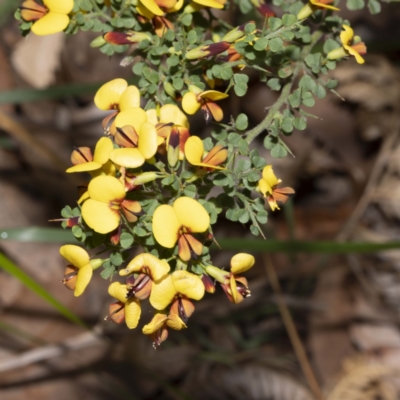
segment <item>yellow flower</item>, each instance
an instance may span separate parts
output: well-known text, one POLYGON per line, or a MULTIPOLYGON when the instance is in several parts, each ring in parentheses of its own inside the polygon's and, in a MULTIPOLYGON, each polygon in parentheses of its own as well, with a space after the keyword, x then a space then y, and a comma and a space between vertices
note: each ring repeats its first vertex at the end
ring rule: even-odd
POLYGON ((204 296, 205 290, 201 279, 196 275, 187 271, 179 270, 169 274, 159 281, 155 282, 149 299, 151 305, 157 310, 161 311, 171 304, 170 311, 170 315, 175 315, 179 317, 182 322, 181 324, 179 320, 175 320, 181 327, 185 327, 189 317, 191 316, 194 311, 194 304, 188 299, 199 300, 204 296))
POLYGON ((74 296, 80 296, 84 291, 91 279, 93 274, 93 270, 101 266, 103 263, 103 259, 95 259, 91 260, 87 252, 79 246, 71 245, 65 245, 60 248, 60 255, 70 263, 66 268, 64 278, 62 282, 69 289, 74 291, 74 296))
POLYGON ((139 203, 135 201, 125 199, 125 194, 124 185, 115 177, 102 175, 92 179, 88 186, 88 193, 89 199, 85 201, 82 207, 82 216, 88 226, 96 232, 104 234, 111 232, 119 226, 121 218, 120 214, 122 211, 129 222, 137 222, 137 214, 141 212, 141 207, 139 203))
POLYGON ((349 54, 355 57, 357 63, 362 64, 366 61, 360 56, 366 54, 367 50, 365 44, 358 39, 359 40, 355 41, 354 32, 352 28, 347 25, 343 25, 343 30, 340 35, 341 42, 343 47, 335 49, 329 52, 327 56, 328 59, 333 60, 348 56, 349 54), (350 44, 351 42, 355 42, 351 45, 350 44))
POLYGON ((178 241, 179 257, 184 261, 188 261, 193 257, 202 255, 203 245, 191 234, 204 232, 209 228, 210 222, 210 218, 206 210, 200 203, 193 199, 188 197, 179 197, 173 204, 173 206, 167 205, 161 205, 155 210, 152 227, 154 236, 157 242, 162 246, 168 248, 174 248, 178 241))
POLYGON ((108 289, 108 293, 113 297, 119 301, 111 305, 110 308, 110 315, 105 319, 110 319, 117 323, 121 323, 125 320, 126 324, 129 329, 133 329, 137 327, 140 317, 141 313, 141 309, 139 300, 134 297, 129 297, 127 285, 122 284, 119 282, 113 282, 108 289))
POLYGON ((292 188, 288 187, 280 188, 277 187, 282 181, 276 177, 270 164, 263 168, 262 177, 259 181, 256 190, 262 193, 267 200, 269 204, 272 211, 279 210, 278 204, 285 204, 288 200, 295 192, 292 188))
POLYGON ((145 161, 153 158, 157 151, 158 145, 158 138, 156 129, 154 125, 148 122, 143 122, 137 131, 133 125, 126 125, 122 128, 117 128, 115 136, 115 142, 119 145, 123 148, 115 149, 110 153, 110 159, 117 165, 127 168, 137 168, 143 165, 145 161))
POLYGON ((152 287, 152 282, 162 279, 171 270, 169 265, 165 260, 160 260, 151 254, 147 253, 143 253, 135 257, 127 266, 127 267, 119 272, 120 276, 125 276, 130 275, 128 278, 127 284, 129 296, 133 295, 140 300, 146 299, 150 294, 152 287), (139 273, 139 275, 135 277, 132 273, 139 273))
POLYGON ((153 19, 154 15, 159 16, 163 16, 165 12, 176 12, 181 8, 183 4, 183 0, 139 0, 139 3, 136 8, 139 13, 148 19, 153 19))
POLYGON ((247 279, 238 275, 250 269, 254 265, 255 261, 254 256, 246 253, 239 253, 232 257, 230 265, 231 265, 230 272, 225 271, 213 266, 206 266, 206 272, 220 283, 222 288, 230 301, 236 304, 243 302, 244 298, 249 297, 251 293, 248 287, 247 279))
POLYGON ((228 97, 228 95, 224 93, 218 91, 212 90, 203 91, 195 86, 191 85, 188 92, 183 96, 182 103, 182 107, 185 112, 190 115, 195 114, 200 108, 202 111, 207 124, 210 122, 213 117, 218 122, 223 119, 223 110, 214 102, 224 99, 228 97))
MULTIPOLYGON (((106 83, 97 91, 94 100, 95 105, 100 109, 105 111, 110 110, 114 110, 114 112, 112 113, 103 120, 103 128, 106 128, 109 122, 115 117, 114 126, 121 127, 127 125, 131 125, 138 129, 142 123, 147 121, 147 117, 145 111, 140 108, 140 93, 138 88, 133 85, 128 85, 127 81, 121 78, 117 78, 106 83), (136 121, 134 124, 125 122, 132 121, 132 119, 136 121)), ((115 129, 110 133, 114 134, 115 129)))
POLYGON ((103 137, 97 142, 93 156, 90 149, 86 147, 76 148, 71 155, 71 161, 74 166, 67 169, 66 173, 83 172, 89 172, 101 170, 108 175, 115 175, 115 167, 109 161, 109 157, 112 150, 114 149, 112 141, 108 137, 103 137))
POLYGON ((220 9, 223 9, 225 4, 227 0, 194 0, 185 8, 184 12, 187 13, 191 13, 196 12, 200 10, 205 7, 220 9))
POLYGON ((33 24, 31 29, 33 33, 40 36, 53 34, 64 30, 68 26, 70 19, 68 15, 72 10, 74 6, 74 0, 43 0, 44 6, 38 4, 32 0, 28 0, 23 2, 20 8, 21 12, 21 17, 26 21, 35 21, 33 24))
POLYGON ((306 4, 304 5, 297 15, 297 20, 301 20, 306 18, 316 11, 322 8, 322 9, 326 9, 336 11, 340 11, 340 9, 334 6, 330 5, 330 4, 334 2, 334 0, 311 0, 306 4))
POLYGON ((217 169, 221 170, 225 168, 217 166, 223 163, 227 160, 228 152, 227 147, 219 145, 215 146, 207 153, 205 153, 204 148, 203 142, 200 138, 196 136, 191 136, 187 141, 185 145, 185 156, 189 163, 193 165, 206 168, 210 170, 217 169))
POLYGON ((166 340, 168 336, 168 332, 167 327, 171 328, 175 330, 180 330, 187 327, 185 323, 181 319, 178 315, 174 314, 169 315, 162 313, 156 313, 150 323, 144 326, 142 332, 153 340, 153 346, 155 349, 160 346, 162 342, 166 340))

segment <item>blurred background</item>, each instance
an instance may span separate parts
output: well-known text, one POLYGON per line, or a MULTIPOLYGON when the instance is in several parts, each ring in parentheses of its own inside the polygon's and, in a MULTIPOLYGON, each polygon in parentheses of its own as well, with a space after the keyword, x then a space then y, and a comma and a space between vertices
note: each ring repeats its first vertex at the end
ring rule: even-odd
MULTIPOLYGON (((341 12, 367 44, 366 65, 360 66, 352 59, 342 63, 332 76, 340 81, 338 96, 332 93, 309 111, 317 117, 310 118, 307 129, 284 139, 295 156, 273 160, 260 141, 254 144, 268 161, 273 163, 276 175, 296 190, 296 195, 281 211, 271 215, 266 230, 266 251, 256 252, 257 264, 247 275, 253 295, 238 306, 231 304, 220 290, 198 303, 186 331, 173 332, 157 351, 139 329, 132 331, 104 320, 111 300, 107 294, 108 282, 96 276, 82 297, 77 298, 61 284, 65 263, 59 255, 60 240, 50 234, 39 236, 31 227, 59 227, 46 221, 59 218, 62 207, 76 204, 78 185, 85 177, 64 174, 73 146, 92 146, 102 134, 101 121, 104 115, 93 105, 93 95, 101 83, 117 77, 132 78, 131 69, 118 66, 123 56, 107 57, 88 45, 97 34, 82 32, 74 36, 57 35, 22 38, 12 16, 17 2, 2 0, 0 6, 0 230, 0 277, 0 400, 141 399, 161 399, 342 400, 394 400, 400 398, 400 250, 366 253, 372 247, 358 246, 355 252, 344 252, 350 242, 387 243, 399 240, 400 200, 400 68, 400 6, 395 3, 382 5, 382 13, 371 17, 368 11, 341 12), (93 329, 87 330, 64 316, 66 311, 52 305, 49 293, 93 329), (25 275, 11 276, 21 270, 39 284, 42 298, 27 287, 35 288, 25 275), (287 240, 312 242, 294 246, 287 240), (313 241, 327 241, 322 247, 313 241)), ((253 125, 259 122, 276 95, 251 75, 249 92, 245 100, 230 99, 224 104, 226 115, 245 112, 253 125)), ((217 239, 252 238, 247 227, 221 219, 215 232, 217 239)), ((226 268, 233 253, 223 250, 214 252, 214 265, 226 268)), ((203 120, 192 120, 193 133, 202 134, 203 120)), ((143 308, 144 321, 150 320, 151 308, 143 308)))

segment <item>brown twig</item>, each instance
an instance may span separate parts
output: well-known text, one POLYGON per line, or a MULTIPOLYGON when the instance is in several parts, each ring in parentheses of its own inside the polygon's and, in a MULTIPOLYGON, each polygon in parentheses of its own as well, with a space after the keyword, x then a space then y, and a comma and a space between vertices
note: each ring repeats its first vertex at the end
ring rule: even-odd
POLYGON ((317 400, 323 400, 324 397, 309 361, 305 350, 296 328, 292 317, 283 297, 280 285, 269 254, 264 254, 264 263, 269 282, 276 296, 278 307, 283 321, 302 370, 310 389, 317 400))

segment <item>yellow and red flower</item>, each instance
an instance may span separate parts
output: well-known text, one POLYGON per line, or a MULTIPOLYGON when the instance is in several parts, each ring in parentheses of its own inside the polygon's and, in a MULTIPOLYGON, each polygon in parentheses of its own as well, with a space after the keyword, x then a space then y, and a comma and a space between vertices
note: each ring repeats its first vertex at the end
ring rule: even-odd
POLYGON ((311 0, 306 4, 304 5, 297 15, 297 20, 301 20, 306 18, 316 11, 320 9, 326 9, 336 11, 340 11, 340 9, 336 7, 331 5, 334 1, 335 0, 311 0))
POLYGON ((182 103, 182 107, 185 112, 190 115, 194 114, 201 109, 203 113, 206 123, 212 122, 210 121, 213 118, 218 122, 223 119, 223 110, 214 102, 227 98, 228 94, 213 90, 202 91, 201 89, 195 86, 191 85, 188 92, 183 96, 182 103))
POLYGON ((230 301, 236 304, 243 302, 244 298, 249 297, 251 293, 248 287, 247 279, 238 275, 250 269, 254 265, 255 261, 254 256, 246 253, 239 253, 232 257, 230 265, 230 273, 214 266, 206 266, 206 272, 220 283, 222 288, 230 301))
POLYGON ((108 293, 113 297, 119 301, 110 305, 110 315, 105 319, 109 319, 117 323, 121 323, 125 321, 128 328, 133 329, 137 327, 140 318, 141 312, 141 308, 139 300, 133 296, 129 296, 127 285, 122 284, 119 282, 113 282, 108 289, 108 293))
POLYGON ((161 246, 168 248, 174 248, 178 241, 178 255, 184 261, 189 261, 192 257, 201 256, 203 249, 203 245, 193 235, 193 233, 201 233, 206 231, 210 225, 210 218, 204 207, 197 201, 188 197, 181 197, 174 201, 173 206, 167 205, 162 205, 157 208, 154 213, 152 226, 155 239, 161 246))
POLYGON ((136 201, 125 199, 126 195, 124 185, 115 177, 102 175, 92 179, 88 186, 88 199, 82 204, 82 216, 88 226, 98 233, 105 234, 113 231, 119 226, 121 218, 121 213, 123 213, 127 220, 132 223, 137 221, 137 216, 141 211, 141 205, 136 201))
POLYGON ((74 6, 74 0, 43 0, 43 6, 38 4, 33 0, 25 0, 20 7, 22 19, 29 22, 34 20, 34 22, 31 28, 32 32, 41 36, 48 35, 63 31, 68 26, 70 19, 68 15, 72 10, 74 6))
POLYGON ((329 52, 327 56, 328 59, 333 60, 345 57, 349 55, 354 56, 358 64, 363 64, 365 61, 362 55, 366 54, 367 50, 365 43, 363 43, 359 37, 355 37, 353 29, 347 25, 343 25, 343 30, 340 35, 341 42, 343 47, 340 47, 329 52), (353 42, 353 45, 349 44, 353 42))
POLYGON ((282 181, 276 177, 270 164, 263 168, 262 177, 259 181, 256 190, 262 193, 267 200, 269 204, 272 211, 279 210, 278 204, 285 204, 289 199, 295 192, 292 188, 288 187, 279 188, 278 186, 282 181))
POLYGON ((127 266, 127 267, 119 271, 120 276, 125 276, 129 275, 127 283, 128 292, 129 296, 134 296, 141 300, 148 298, 151 292, 153 282, 157 281, 165 277, 171 269, 169 265, 165 260, 160 260, 151 254, 149 253, 142 253, 134 258, 127 266), (136 276, 131 275, 133 273, 140 275, 136 276))
POLYGON ((214 170, 216 169, 221 170, 225 168, 218 166, 225 162, 228 156, 228 151, 226 146, 218 145, 214 147, 207 153, 205 152, 203 143, 201 139, 196 136, 191 136, 187 141, 185 145, 185 156, 189 163, 196 166, 206 168, 209 170, 214 170))
POLYGON ((91 149, 87 147, 76 148, 71 155, 71 161, 74 166, 67 169, 66 173, 87 172, 91 173, 96 172, 95 174, 103 173, 107 175, 114 175, 116 170, 114 165, 109 161, 110 153, 114 148, 111 139, 103 137, 97 142, 93 156, 91 149))
POLYGON ((169 314, 178 316, 180 320, 174 321, 179 323, 182 327, 186 327, 188 319, 194 311, 194 304, 188 299, 199 300, 204 296, 205 291, 204 286, 200 278, 196 275, 187 271, 178 270, 166 276, 162 279, 154 283, 149 299, 150 303, 156 310, 160 311, 165 309, 171 304, 169 314))
POLYGON ((94 259, 90 260, 90 257, 84 249, 78 246, 72 245, 65 245, 60 248, 60 255, 70 263, 66 268, 64 278, 62 282, 69 289, 74 291, 74 296, 80 296, 84 291, 92 278, 93 270, 99 268, 103 263, 103 259, 94 259))

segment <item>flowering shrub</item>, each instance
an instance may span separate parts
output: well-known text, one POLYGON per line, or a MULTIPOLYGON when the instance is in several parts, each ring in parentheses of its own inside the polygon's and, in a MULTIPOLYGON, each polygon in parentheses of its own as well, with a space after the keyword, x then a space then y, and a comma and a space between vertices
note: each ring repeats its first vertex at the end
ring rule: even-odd
MULTIPOLYGON (((101 34, 90 44, 108 56, 118 53, 126 53, 121 66, 132 66, 133 77, 131 82, 118 78, 104 84, 95 95, 94 102, 99 109, 109 111, 98 132, 103 134, 93 151, 85 146, 72 151, 70 173, 88 173, 92 178, 81 191, 76 208, 65 207, 62 211, 64 228, 69 228, 86 249, 96 251, 93 259, 81 246, 65 245, 59 251, 69 264, 65 272, 64 284, 78 296, 83 293, 96 269, 102 267, 101 277, 112 280, 108 293, 117 301, 111 304, 108 319, 136 329, 141 315, 141 302, 148 299, 155 311, 153 319, 145 322, 143 333, 151 337, 156 348, 167 338, 168 329, 180 330, 186 327, 194 309, 194 301, 200 301, 206 292, 213 294, 218 283, 232 303, 239 303, 251 294, 243 274, 255 264, 254 256, 242 252, 232 257, 230 266, 213 266, 209 248, 214 241, 213 228, 222 212, 227 219, 247 225, 253 235, 264 235, 260 226, 268 222, 268 209, 275 211, 295 193, 292 188, 282 187, 272 168, 252 144, 256 137, 263 136, 263 144, 273 157, 285 157, 290 151, 283 139, 295 130, 305 130, 309 113, 305 110, 336 87, 337 81, 323 77, 336 67, 337 62, 352 57, 361 64, 367 48, 342 17, 336 0, 311 0, 307 3, 295 0, 275 0, 273 5, 260 0, 116 0, 25 0, 16 13, 23 34, 46 35, 65 30, 68 34, 90 30, 101 34), (269 109, 264 119, 250 129, 247 115, 224 115, 222 103, 229 96, 243 97, 247 94, 250 70, 254 70, 260 82, 280 94, 275 104, 264 104, 269 109), (212 124, 211 137, 204 139, 192 135, 188 116, 199 112, 204 116, 204 125, 212 124), (240 14, 239 25, 231 26, 219 11, 228 9, 240 14), (99 257, 107 251, 107 258, 99 257)), ((375 0, 369 0, 370 12, 379 12, 380 4, 375 0)), ((348 0, 349 8, 359 8, 360 0, 348 0)))

